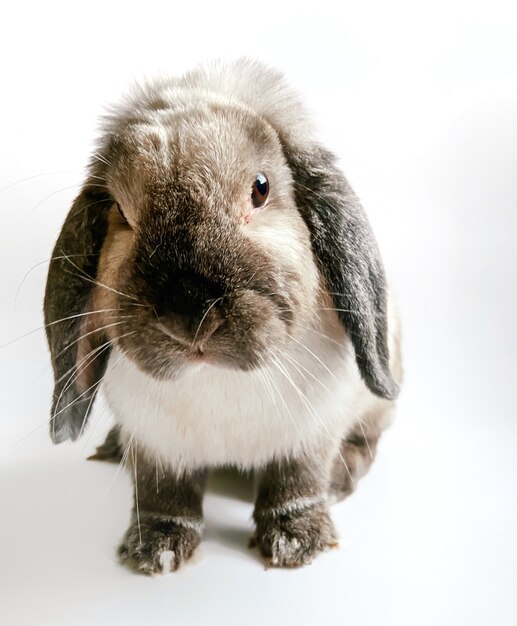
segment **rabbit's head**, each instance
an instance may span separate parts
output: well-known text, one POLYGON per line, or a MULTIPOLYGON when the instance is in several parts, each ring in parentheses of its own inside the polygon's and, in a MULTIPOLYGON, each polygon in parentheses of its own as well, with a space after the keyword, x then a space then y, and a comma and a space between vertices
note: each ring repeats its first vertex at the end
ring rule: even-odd
POLYGON ((50 265, 45 304, 46 322, 56 381, 51 430, 55 442, 77 437, 85 423, 113 344, 153 378, 169 378, 193 364, 249 370, 263 366, 274 351, 282 350, 321 318, 323 308, 341 322, 353 343, 360 372, 371 392, 392 399, 397 391, 388 366, 385 281, 379 254, 364 213, 330 154, 316 143, 302 109, 278 75, 256 64, 243 62, 198 70, 177 81, 162 81, 141 89, 106 118, 97 154, 90 164, 89 175, 64 224, 50 265))

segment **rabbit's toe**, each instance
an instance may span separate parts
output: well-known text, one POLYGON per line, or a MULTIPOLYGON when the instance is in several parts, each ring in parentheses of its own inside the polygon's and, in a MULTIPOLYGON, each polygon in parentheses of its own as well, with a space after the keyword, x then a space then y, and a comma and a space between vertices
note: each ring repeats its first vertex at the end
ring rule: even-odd
POLYGON ((316 508, 297 515, 265 516, 258 521, 254 540, 269 566, 276 567, 298 567, 309 564, 320 553, 338 545, 334 527, 332 522, 326 510, 316 508))
POLYGON ((165 574, 178 569, 180 565, 189 559, 201 540, 204 525, 201 519, 165 516, 152 514, 142 514, 139 520, 135 518, 127 531, 121 544, 118 549, 118 555, 121 562, 142 573, 149 574, 165 574))

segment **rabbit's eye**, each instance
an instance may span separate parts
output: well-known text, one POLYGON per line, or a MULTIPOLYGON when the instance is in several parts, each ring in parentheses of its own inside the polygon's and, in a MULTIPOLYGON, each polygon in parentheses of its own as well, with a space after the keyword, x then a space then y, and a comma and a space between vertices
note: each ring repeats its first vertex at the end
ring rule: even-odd
POLYGON ((265 203, 268 197, 269 191, 269 183, 266 175, 262 173, 258 173, 254 182, 252 189, 252 202, 254 207, 257 208, 262 207, 265 203))

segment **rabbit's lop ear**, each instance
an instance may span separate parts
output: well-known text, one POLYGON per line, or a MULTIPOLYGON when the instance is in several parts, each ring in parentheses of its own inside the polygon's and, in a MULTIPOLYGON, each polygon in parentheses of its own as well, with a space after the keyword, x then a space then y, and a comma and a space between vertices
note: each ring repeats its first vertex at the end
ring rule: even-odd
POLYGON ((335 157, 329 152, 317 145, 295 150, 284 142, 284 153, 293 174, 295 198, 300 211, 310 231, 313 250, 338 315, 354 346, 358 368, 367 386, 375 395, 394 400, 398 393, 398 387, 392 376, 389 365, 386 280, 382 263, 375 239, 364 210, 341 172, 335 165, 335 157))
POLYGON ((106 192, 100 193, 96 187, 87 183, 73 204, 63 226, 53 251, 47 279, 44 306, 45 327, 50 350, 55 382, 50 423, 50 435, 55 444, 70 439, 75 440, 82 432, 107 363, 109 344, 103 346, 95 328, 95 312, 92 307, 92 291, 95 281, 100 250, 107 230, 107 212, 113 202, 106 192))

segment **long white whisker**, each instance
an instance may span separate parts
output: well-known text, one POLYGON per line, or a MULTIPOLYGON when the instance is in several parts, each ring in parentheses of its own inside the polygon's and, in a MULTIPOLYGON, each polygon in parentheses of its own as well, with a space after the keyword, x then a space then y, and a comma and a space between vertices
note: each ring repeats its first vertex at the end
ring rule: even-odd
POLYGON ((135 488, 135 504, 137 521, 138 527, 140 547, 142 544, 141 526, 140 519, 139 501, 138 488, 138 482, 137 459, 137 442, 135 439, 135 448, 133 452, 133 461, 135 488))
POLYGON ((112 479, 106 489, 104 493, 99 496, 98 501, 99 503, 107 495, 113 486, 123 465, 126 468, 129 455, 134 437, 134 434, 132 434, 127 443, 121 458, 114 475, 112 479))
POLYGON ((97 386, 101 384, 102 378, 94 383, 89 387, 82 393, 60 410, 51 417, 50 421, 55 423, 55 419, 64 411, 78 401, 90 391, 97 386))
MULTIPOLYGON (((325 432, 331 441, 335 441, 335 437, 330 432, 322 420, 321 421, 312 404, 305 395, 294 382, 286 370, 274 355, 272 355, 273 363, 277 364, 277 368, 281 371, 297 392, 307 408, 314 418, 316 422, 325 432)), ((348 474, 353 486, 354 484, 353 477, 339 447, 338 448, 338 454, 348 474)))
MULTIPOLYGON (((61 251, 65 259, 66 260, 81 273, 82 277, 89 282, 107 289, 121 296, 138 302, 137 298, 128 294, 119 291, 94 279, 72 261, 70 260, 69 256, 65 254, 63 250, 61 251)), ((142 306, 147 306, 145 305, 139 305, 142 306)))
POLYGON ((313 332, 318 335, 339 347, 342 348, 344 347, 343 344, 333 339, 324 333, 313 328, 304 326, 300 326, 300 328, 304 328, 303 329, 308 331, 313 332))
POLYGON ((49 199, 58 194, 71 189, 78 188, 78 183, 71 185, 57 190, 49 194, 35 205, 29 212, 29 215, 32 215, 36 209, 49 199))
MULTIPOLYGON (((62 389, 55 404, 56 411, 64 394, 74 383, 85 369, 90 365, 103 353, 108 350, 109 347, 122 338, 135 333, 137 331, 131 331, 105 343, 91 351, 77 364, 72 369, 74 370, 62 389), (79 368, 87 359, 87 361, 79 372, 79 368)), ((56 413, 51 418, 51 422, 62 412, 85 394, 83 393, 56 413)), ((56 383, 61 381, 66 376, 67 372, 56 381, 56 383)), ((102 379, 97 382, 101 383, 102 379)))
MULTIPOLYGON (((90 411, 94 400, 96 396, 96 394, 92 394, 92 395, 89 402, 85 412, 85 416, 89 416, 88 415, 90 411)), ((80 438, 83 434, 86 424, 88 420, 84 419, 79 432, 78 438, 80 438)), ((93 426, 93 429, 95 426, 98 422, 100 418, 100 413, 99 415, 93 426)), ((87 439, 86 444, 92 432, 90 429, 90 434, 87 439)), ((83 446, 83 450, 84 452, 84 448, 83 446)))
POLYGON ((283 397, 281 393, 274 380, 273 376, 269 374, 265 360, 261 357, 260 357, 264 365, 264 373, 269 380, 271 384, 275 389, 290 419, 301 440, 303 439, 301 432, 295 419, 290 408, 283 397))
POLYGON ((370 458, 373 462, 373 455, 369 442, 362 424, 362 420, 358 419, 358 423, 361 429, 367 448, 370 458))
MULTIPOLYGON (((66 257, 62 256, 57 256, 46 259, 37 263, 31 268, 27 271, 22 280, 16 292, 14 302, 15 306, 20 292, 25 282, 32 272, 40 266, 55 260, 63 259, 66 257)), ((99 256, 97 254, 88 255, 86 254, 73 254, 69 257, 99 256)))
POLYGON ((59 323, 84 316, 96 314, 104 312, 117 311, 120 309, 105 309, 94 311, 90 311, 72 315, 50 322, 28 332, 5 343, 0 346, 0 350, 21 340, 31 335, 44 329, 59 323))
MULTIPOLYGON (((264 359, 261 357, 262 362, 265 366, 262 368, 257 368, 256 371, 266 389, 267 389, 272 401, 278 423, 283 427, 283 422, 272 386, 271 385, 271 378, 267 369, 266 368, 264 359)), ((294 423, 295 429, 298 426, 294 423)))
MULTIPOLYGON (((57 411, 61 399, 66 391, 78 378, 83 371, 95 360, 113 344, 120 339, 135 333, 137 331, 132 331, 107 342, 89 353, 86 358, 91 357, 93 353, 98 353, 92 358, 90 358, 89 362, 83 367, 81 371, 77 372, 72 381, 73 373, 65 384, 61 391, 55 406, 57 411), (100 347, 102 349, 99 353, 100 347)), ((101 377, 97 382, 90 386, 86 391, 82 393, 64 407, 54 413, 50 420, 52 427, 53 433, 55 433, 55 418, 65 410, 75 403, 89 391, 97 385, 101 385, 102 379, 101 377)), ((85 360, 86 359, 82 359, 81 363, 85 360)), ((62 376, 59 380, 63 378, 62 376)))
MULTIPOLYGON (((104 348, 109 347, 116 340, 110 339, 109 340, 100 345, 95 347, 89 352, 78 362, 73 365, 70 369, 65 372, 58 378, 55 381, 56 384, 60 382, 67 377, 70 372, 72 372, 71 379, 77 372, 78 376, 84 369, 79 370, 80 367, 91 357, 95 355, 104 348)), ((63 389, 65 391, 70 387, 68 379, 64 386, 63 389)), ((90 363, 86 363, 87 367, 90 363)))
POLYGON ((299 345, 313 356, 326 370, 337 382, 337 379, 333 372, 329 369, 327 365, 313 352, 305 345, 289 334, 288 337, 299 345))
MULTIPOLYGON (((102 407, 96 420, 91 426, 88 434, 85 440, 82 448, 81 455, 83 455, 88 444, 94 431, 100 420, 105 411, 105 407, 102 407)), ((92 397, 85 413, 85 415, 88 415, 92 404, 97 394, 92 394, 92 397)), ((79 437, 81 437, 87 422, 87 419, 82 424, 80 432, 79 437)), ((122 355, 119 355, 116 360, 112 367, 116 367, 116 365, 122 360, 122 355)))
POLYGON ((106 165, 111 166, 111 164, 106 157, 105 157, 98 152, 96 151, 94 152, 93 152, 91 156, 97 160, 105 164, 106 165))
POLYGON ((307 368, 300 363, 293 357, 286 352, 282 355, 288 359, 299 372, 303 376, 299 368, 308 374, 325 389, 325 390, 336 398, 335 393, 331 390, 315 375, 307 368))
MULTIPOLYGON (((70 343, 64 348, 55 355, 56 358, 61 355, 69 349, 75 344, 79 342, 86 337, 92 334, 97 333, 108 328, 122 324, 126 323, 126 320, 122 320, 97 328, 82 335, 70 343)), ((123 316, 126 317, 128 316, 123 316)))
POLYGON ((326 311, 330 311, 345 312, 358 315, 361 314, 361 311, 346 309, 331 307, 319 307, 318 306, 319 310, 326 311))
POLYGON ((65 171, 54 171, 52 172, 48 172, 32 175, 19 180, 15 181, 0 189, 0 193, 4 192, 13 187, 28 181, 38 178, 49 176, 66 174, 78 176, 80 174, 79 172, 65 171))

